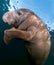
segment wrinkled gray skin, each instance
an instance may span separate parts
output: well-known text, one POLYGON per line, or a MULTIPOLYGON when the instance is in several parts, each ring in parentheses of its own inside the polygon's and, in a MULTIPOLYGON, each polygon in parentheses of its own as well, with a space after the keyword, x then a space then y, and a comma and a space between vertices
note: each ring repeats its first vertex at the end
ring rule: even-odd
POLYGON ((8 25, 13 25, 14 28, 8 29, 10 30, 5 30, 4 33, 4 41, 7 45, 9 41, 13 38, 19 38, 24 40, 29 41, 29 43, 25 43, 25 45, 31 57, 35 63, 37 65, 44 65, 46 59, 47 59, 50 49, 51 44, 50 41, 50 35, 48 31, 48 30, 45 25, 40 18, 31 11, 27 9, 20 9, 18 10, 6 12, 3 16, 4 17, 2 17, 4 22, 10 24, 8 25))

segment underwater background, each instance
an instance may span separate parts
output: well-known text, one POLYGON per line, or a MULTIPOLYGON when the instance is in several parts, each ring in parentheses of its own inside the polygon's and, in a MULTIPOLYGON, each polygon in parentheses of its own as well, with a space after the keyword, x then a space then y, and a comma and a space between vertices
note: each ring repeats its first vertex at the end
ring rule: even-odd
POLYGON ((28 55, 26 49, 24 45, 25 45, 25 42, 22 40, 17 40, 15 39, 11 41, 8 45, 5 45, 3 39, 4 34, 4 30, 9 28, 12 27, 8 25, 3 22, 2 17, 4 13, 10 10, 13 10, 21 8, 27 8, 33 11, 34 11, 34 13, 38 15, 44 22, 48 28, 50 33, 51 39, 51 48, 50 53, 47 60, 46 61, 45 65, 54 65, 54 1, 52 0, 0 0, 0 65, 7 64, 7 65, 11 64, 15 64, 16 65, 16 64, 21 65, 31 65, 30 58, 29 60, 28 55))

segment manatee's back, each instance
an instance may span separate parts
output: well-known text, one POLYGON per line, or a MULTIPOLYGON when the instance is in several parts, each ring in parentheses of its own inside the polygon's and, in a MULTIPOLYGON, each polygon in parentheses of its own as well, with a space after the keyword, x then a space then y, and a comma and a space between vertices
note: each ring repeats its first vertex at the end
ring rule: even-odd
MULTIPOLYGON (((31 25, 36 27, 37 29, 37 31, 35 35, 29 42, 29 44, 27 41, 26 46, 26 47, 28 50, 28 51, 37 65, 42 65, 45 61, 46 60, 49 53, 51 44, 50 39, 50 35, 48 30, 46 26, 38 16, 30 14, 32 15, 28 16, 28 18, 19 26, 19 30, 20 29, 26 29, 25 32, 26 31, 28 30, 25 28, 29 28, 30 25, 31 27, 31 25)), ((27 12, 27 11, 26 10, 26 12, 27 12)), ((34 32, 35 32, 35 31, 34 30, 34 32)))
POLYGON ((15 11, 19 14, 23 14, 30 13, 34 15, 35 15, 35 13, 28 9, 23 9, 25 8, 21 9, 19 9, 15 11))

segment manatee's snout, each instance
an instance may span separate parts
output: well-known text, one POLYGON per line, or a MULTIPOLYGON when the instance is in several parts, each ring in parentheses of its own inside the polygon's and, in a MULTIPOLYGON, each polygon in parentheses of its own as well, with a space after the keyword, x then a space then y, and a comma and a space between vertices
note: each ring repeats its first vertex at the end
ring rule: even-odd
POLYGON ((20 16, 18 15, 16 11, 8 11, 10 12, 6 12, 3 16, 2 18, 4 22, 10 24, 8 25, 13 25, 14 23, 18 21, 20 16))
POLYGON ((8 21, 7 19, 8 15, 8 12, 6 12, 3 16, 2 18, 5 23, 9 22, 8 21))
POLYGON ((13 24, 13 21, 12 17, 11 12, 6 12, 3 16, 2 18, 4 22, 9 24, 10 26, 12 22, 13 24))

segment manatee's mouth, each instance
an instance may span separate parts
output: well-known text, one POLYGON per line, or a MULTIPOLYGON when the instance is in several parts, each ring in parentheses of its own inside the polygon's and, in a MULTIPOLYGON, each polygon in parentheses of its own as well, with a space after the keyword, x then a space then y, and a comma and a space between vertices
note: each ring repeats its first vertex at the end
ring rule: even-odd
POLYGON ((11 24, 12 27, 18 28, 19 26, 19 24, 18 26, 16 22, 15 24, 11 24))

